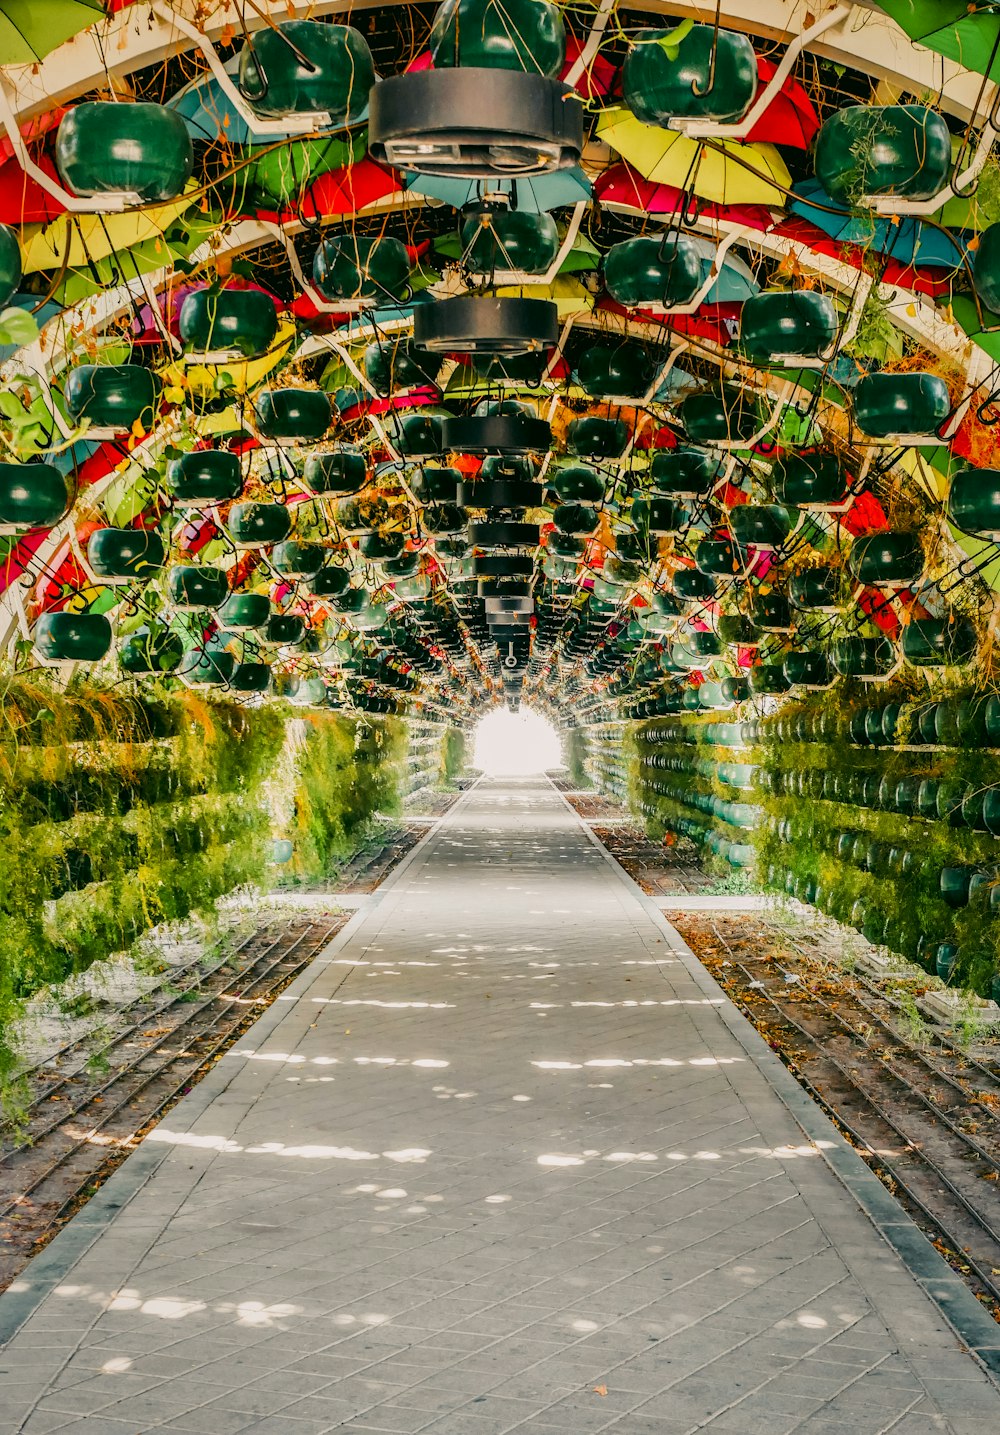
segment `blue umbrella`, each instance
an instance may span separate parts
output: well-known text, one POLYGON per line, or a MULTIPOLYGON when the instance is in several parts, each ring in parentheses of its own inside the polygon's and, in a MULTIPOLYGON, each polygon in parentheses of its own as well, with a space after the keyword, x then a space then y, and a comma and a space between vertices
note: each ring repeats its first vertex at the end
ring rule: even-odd
MULTIPOLYGON (((719 271, 711 288, 702 302, 707 305, 740 303, 760 293, 760 287, 748 265, 730 249, 723 255, 719 271)), ((698 236, 684 236, 698 247, 701 257, 702 283, 708 278, 712 267, 717 261, 717 242, 698 236)))
POLYGON ((797 198, 790 203, 789 211, 809 221, 834 240, 873 251, 904 265, 956 269, 967 252, 965 243, 959 238, 931 225, 923 224, 916 218, 900 216, 895 224, 891 218, 873 214, 856 215, 842 208, 831 199, 813 177, 796 184, 792 189, 797 198))
POLYGON ((459 178, 428 176, 410 173, 405 176, 408 189, 413 193, 441 201, 459 209, 482 200, 485 194, 507 194, 511 196, 511 204, 521 211, 539 213, 589 200, 591 196, 591 184, 580 167, 571 168, 527 179, 478 181, 459 178))
MULTIPOLYGON (((178 113, 184 120, 192 139, 214 143, 222 139, 235 146, 272 144, 282 137, 272 132, 262 133, 251 128, 222 90, 217 80, 209 73, 190 83, 167 101, 167 107, 178 113)), ((226 72, 237 82, 239 66, 239 55, 225 63, 226 72)), ((287 133, 286 138, 302 138, 302 130, 292 128, 287 133)), ((358 119, 358 124, 366 123, 367 109, 358 119)))

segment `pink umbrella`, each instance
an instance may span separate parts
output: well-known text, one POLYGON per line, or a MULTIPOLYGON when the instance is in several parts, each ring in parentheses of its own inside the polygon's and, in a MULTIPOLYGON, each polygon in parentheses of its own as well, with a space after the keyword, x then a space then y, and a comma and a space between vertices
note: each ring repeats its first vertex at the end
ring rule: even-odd
POLYGON ((676 186, 649 181, 626 163, 620 162, 606 169, 594 183, 593 194, 596 202, 631 209, 637 213, 668 217, 683 216, 691 222, 697 219, 720 219, 762 231, 770 229, 774 222, 774 214, 767 207, 759 205, 723 205, 701 199, 676 186))

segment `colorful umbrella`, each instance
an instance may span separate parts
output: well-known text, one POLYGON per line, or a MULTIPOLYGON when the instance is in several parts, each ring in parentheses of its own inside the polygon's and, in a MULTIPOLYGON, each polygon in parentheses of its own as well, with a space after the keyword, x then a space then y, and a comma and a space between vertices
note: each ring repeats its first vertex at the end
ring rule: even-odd
MULTIPOLYGON (((749 142, 767 142, 786 145, 804 150, 808 148, 820 125, 820 120, 803 86, 797 81, 789 78, 782 86, 747 136, 749 142)), ((758 78, 762 89, 774 76, 778 66, 772 61, 758 54, 757 59, 758 78)))
POLYGON ((657 183, 676 185, 720 205, 740 204, 785 206, 785 191, 791 188, 791 176, 780 154, 773 145, 730 141, 706 142, 663 128, 644 124, 623 107, 606 110, 598 119, 597 135, 618 152, 621 157, 647 179, 657 183))
MULTIPOLYGON (((168 108, 175 110, 184 120, 193 139, 213 143, 221 141, 235 146, 272 145, 280 136, 273 131, 262 133, 254 129, 241 114, 212 75, 204 75, 186 86, 166 102, 168 108)), ((240 58, 237 54, 223 67, 234 80, 238 80, 240 58)), ((288 139, 301 134, 301 129, 292 128, 287 133, 288 139)), ((367 108, 358 118, 358 123, 367 123, 367 108)))
MULTIPOLYGON (((730 249, 723 257, 720 269, 711 288, 703 301, 704 306, 739 305, 760 292, 760 287, 748 265, 730 249)), ((717 259, 718 244, 714 241, 700 236, 686 235, 697 248, 701 256, 702 282, 706 280, 717 259)))
POLYGON ((591 196, 591 183, 579 166, 524 180, 472 181, 465 179, 406 174, 406 188, 412 193, 441 201, 458 209, 482 199, 485 193, 511 195, 511 206, 527 212, 539 213, 589 200, 591 196))
POLYGON ((1000 363, 1000 316, 983 308, 981 320, 974 299, 965 295, 958 295, 953 298, 951 309, 955 321, 966 335, 996 363, 1000 363))
POLYGON ((605 206, 630 210, 636 213, 669 217, 684 217, 691 223, 722 220, 762 231, 770 229, 775 217, 769 208, 759 205, 719 205, 672 184, 657 184, 646 179, 628 164, 621 162, 606 169, 594 183, 593 199, 605 206))
MULTIPOLYGON (((25 173, 16 158, 7 158, 0 166, 0 223, 18 226, 25 224, 43 224, 52 221, 65 211, 63 205, 41 185, 25 173)), ((61 183, 52 160, 45 154, 35 157, 36 164, 56 183, 61 183)))
POLYGON ((984 7, 978 9, 967 0, 879 0, 879 7, 895 21, 910 39, 959 64, 964 68, 989 77, 995 81, 1000 80, 1000 15, 984 7))
POLYGON ((385 168, 366 156, 344 167, 324 173, 306 190, 298 208, 277 211, 261 208, 256 211, 259 218, 282 223, 308 222, 359 213, 369 206, 393 194, 402 192, 403 186, 395 172, 385 168))
POLYGON ((105 13, 103 0, 0 0, 0 66, 29 65, 41 60, 64 43, 101 19, 105 13))
POLYGON ((151 240, 163 242, 163 236, 170 227, 195 201, 196 180, 191 180, 188 192, 168 204, 111 214, 62 215, 50 224, 22 238, 23 273, 40 272, 59 268, 64 265, 78 269, 151 240))
MULTIPOLYGON (((867 251, 863 247, 836 240, 813 224, 797 215, 793 215, 774 226, 770 234, 786 237, 804 245, 816 253, 826 255, 857 269, 864 269, 870 262, 867 251)), ((879 267, 882 282, 934 297, 950 293, 955 270, 938 268, 919 269, 884 257, 879 267)))
POLYGON ((966 247, 963 241, 938 227, 910 217, 882 217, 872 213, 859 215, 842 208, 831 199, 813 177, 794 185, 794 198, 788 207, 790 212, 801 216, 837 242, 856 245, 871 253, 881 254, 902 264, 941 268, 953 271, 960 267, 966 247))

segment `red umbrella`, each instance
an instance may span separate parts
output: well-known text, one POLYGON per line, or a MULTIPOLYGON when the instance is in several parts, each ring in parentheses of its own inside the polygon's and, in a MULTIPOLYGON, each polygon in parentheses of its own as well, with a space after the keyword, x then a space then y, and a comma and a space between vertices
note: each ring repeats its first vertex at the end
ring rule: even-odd
MULTIPOLYGON (((598 53, 573 87, 586 98, 606 97, 610 93, 616 78, 616 68, 605 58, 598 53)), ((566 42, 566 58, 560 78, 566 78, 583 49, 583 42, 575 36, 568 34, 566 42)), ((430 51, 422 51, 406 67, 406 73, 425 71, 434 68, 433 61, 430 51)))
MULTIPOLYGON (((857 269, 862 269, 870 255, 864 248, 832 238, 817 226, 798 216, 791 216, 774 226, 773 233, 804 243, 814 252, 832 257, 857 269)), ((884 282, 934 297, 949 293, 953 276, 937 267, 925 267, 905 265, 895 260, 881 260, 885 267, 881 272, 884 282)))
MULTIPOLYGON (((0 223, 16 226, 33 223, 48 223, 65 212, 64 205, 24 172, 15 158, 10 158, 0 164, 0 223)), ((35 159, 41 169, 58 183, 61 183, 53 162, 46 154, 35 159)))
POLYGON ((354 214, 377 201, 392 194, 403 192, 404 186, 398 175, 365 156, 360 161, 323 174, 304 193, 300 209, 280 212, 259 210, 258 217, 281 223, 303 219, 308 223, 333 217, 354 214))
MULTIPOLYGON (((760 141, 807 149, 820 126, 820 120, 805 90, 798 81, 788 78, 746 137, 748 141, 760 141)), ((777 67, 771 60, 758 56, 757 63, 759 80, 762 88, 774 77, 777 67)))
POLYGON ((593 195, 596 202, 630 209, 642 214, 670 217, 683 216, 692 222, 698 219, 722 220, 762 231, 770 229, 774 222, 773 211, 762 205, 737 205, 727 206, 703 200, 674 185, 660 184, 647 180, 628 164, 620 162, 606 169, 594 183, 593 195))

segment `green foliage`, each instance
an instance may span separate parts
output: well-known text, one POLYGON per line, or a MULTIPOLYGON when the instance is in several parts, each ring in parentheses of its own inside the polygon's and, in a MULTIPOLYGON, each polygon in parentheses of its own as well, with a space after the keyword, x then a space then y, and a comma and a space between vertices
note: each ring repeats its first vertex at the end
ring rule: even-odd
POLYGON ((277 808, 294 812, 295 867, 300 879, 321 877, 359 845, 374 814, 396 811, 405 737, 401 722, 318 712, 293 720, 277 703, 254 709, 223 701, 208 701, 187 690, 139 698, 88 685, 64 691, 25 679, 9 682, 0 697, 0 1089, 15 1064, 9 1029, 30 995, 130 946, 150 927, 197 913, 209 916, 217 899, 239 887, 265 882, 277 808))
POLYGON ((442 780, 445 785, 454 785, 460 778, 465 768, 467 743, 464 731, 460 728, 450 727, 445 734, 442 751, 442 780))
POLYGON ((340 715, 310 713, 305 717, 306 737, 298 756, 294 822, 288 834, 294 840, 294 871, 299 880, 318 880, 331 875, 337 863, 347 858, 363 843, 366 831, 376 814, 388 815, 399 810, 399 787, 406 746, 404 725, 396 719, 359 720, 340 715))
POLYGON ((586 767, 588 748, 585 728, 574 727, 566 731, 564 740, 567 777, 573 789, 584 789, 592 785, 586 767))

